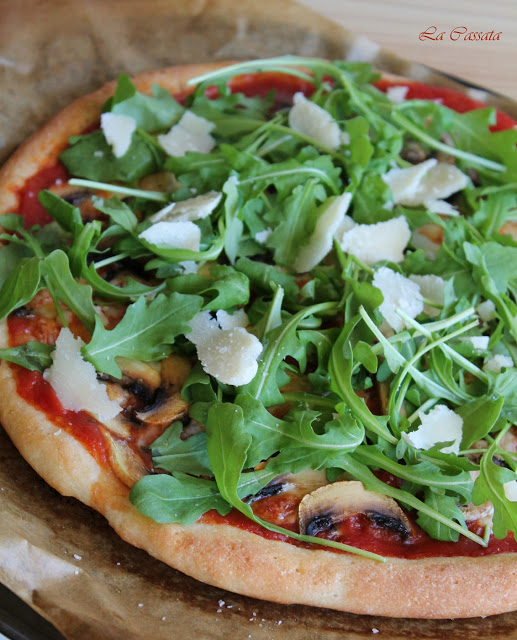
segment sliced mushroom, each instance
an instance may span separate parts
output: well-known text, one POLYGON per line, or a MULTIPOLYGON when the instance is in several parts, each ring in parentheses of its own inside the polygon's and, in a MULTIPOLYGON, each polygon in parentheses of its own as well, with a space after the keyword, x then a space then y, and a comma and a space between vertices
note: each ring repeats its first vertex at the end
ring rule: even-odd
POLYGON ((54 185, 49 189, 81 211, 81 219, 86 222, 102 218, 105 216, 94 207, 92 199, 94 195, 109 197, 108 193, 99 191, 95 192, 87 189, 81 189, 75 186, 69 185, 67 182, 54 185))
POLYGON ((165 386, 171 386, 182 387, 191 370, 191 363, 185 358, 176 354, 172 354, 163 360, 161 364, 161 372, 162 384, 165 386))
POLYGON ((403 148, 400 154, 403 159, 412 164, 417 164, 422 162, 426 160, 429 155, 427 150, 423 146, 420 142, 414 140, 410 140, 403 148))
POLYGON ((151 363, 131 359, 123 357, 117 357, 116 361, 121 370, 124 377, 122 382, 127 383, 127 378, 139 383, 146 387, 153 395, 161 384, 161 376, 159 370, 151 363))
POLYGON ((181 185, 175 177, 173 173, 164 171, 162 172, 158 172, 144 177, 140 180, 139 187, 140 189, 147 190, 165 192, 175 192, 181 185))
POLYGON ((159 428, 165 428, 173 422, 177 420, 181 420, 188 412, 189 404, 183 400, 179 392, 169 396, 162 394, 157 394, 158 398, 154 405, 147 410, 136 412, 136 417, 147 426, 151 426, 159 428))
POLYGON ((122 413, 109 420, 105 420, 103 424, 109 431, 118 436, 125 439, 131 436, 130 422, 125 418, 123 413, 122 413))
POLYGON ((479 526, 492 526, 492 522, 494 511, 493 505, 489 500, 480 505, 475 505, 470 502, 465 505, 459 505, 466 522, 478 521, 479 526))
POLYGON ((205 429, 199 422, 194 419, 190 419, 184 426, 181 432, 180 436, 182 440, 186 440, 191 437, 205 431, 205 429))
POLYGON ((121 481, 127 486, 131 487, 142 477, 148 473, 143 461, 131 448, 126 441, 118 439, 111 434, 106 430, 104 430, 104 437, 109 449, 109 458, 112 468, 121 481))
POLYGON ((503 225, 499 231, 502 234, 511 236, 516 242, 517 240, 517 223, 514 221, 508 221, 503 224, 503 225))
POLYGON ((511 427, 503 436, 499 443, 500 447, 506 451, 514 453, 517 452, 517 427, 511 427))
POLYGON ((341 481, 326 485, 305 496, 299 504, 299 527, 302 534, 313 535, 352 515, 363 514, 377 525, 392 530, 405 539, 411 536, 412 528, 409 520, 395 500, 383 494, 366 490, 361 482, 355 481, 341 481))
POLYGON ((247 501, 251 503, 261 499, 282 493, 288 493, 300 496, 305 495, 328 483, 326 476, 326 472, 322 470, 315 470, 308 469, 294 474, 288 473, 279 475, 275 478, 256 494, 248 497, 247 501))

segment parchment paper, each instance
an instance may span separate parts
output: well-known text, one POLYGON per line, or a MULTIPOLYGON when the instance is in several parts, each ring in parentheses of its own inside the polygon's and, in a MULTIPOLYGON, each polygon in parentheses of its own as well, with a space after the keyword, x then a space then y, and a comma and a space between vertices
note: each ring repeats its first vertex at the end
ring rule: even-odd
MULTIPOLYGON (((300 606, 284 606, 249 599, 201 584, 173 570, 120 540, 100 516, 73 499, 60 497, 26 465, 0 427, 0 581, 51 622, 70 640, 145 640, 178 638, 279 640, 295 637, 299 640, 322 640, 374 638, 393 640, 419 638, 458 640, 496 638, 517 638, 517 613, 483 619, 452 621, 414 621, 359 616, 300 606)), ((333 58, 370 59, 382 69, 449 86, 462 86, 424 67, 402 61, 297 4, 282 0, 242 1, 108 0, 0 0, 0 159, 5 157, 25 138, 70 101, 124 72, 132 73, 173 64, 288 54, 333 58)), ((517 115, 517 107, 506 100, 486 94, 481 98, 517 115)))

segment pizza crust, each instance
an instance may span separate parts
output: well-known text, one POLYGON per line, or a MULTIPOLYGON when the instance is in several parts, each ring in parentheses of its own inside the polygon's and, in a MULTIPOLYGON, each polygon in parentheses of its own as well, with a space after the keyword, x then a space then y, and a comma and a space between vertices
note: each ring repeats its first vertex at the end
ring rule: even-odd
MULTIPOLYGON (((188 527, 175 524, 159 524, 142 515, 129 501, 129 491, 108 465, 102 466, 69 434, 59 429, 43 414, 17 396, 12 366, 3 360, 0 364, 0 387, 2 391, 0 421, 22 455, 44 480, 64 495, 73 496, 102 513, 122 538, 175 568, 199 580, 245 595, 287 604, 294 603, 325 607, 360 614, 423 618, 450 618, 497 614, 517 609, 517 554, 503 554, 472 558, 389 559, 386 563, 320 549, 305 549, 284 542, 271 540, 228 525, 197 523, 188 527)), ((28 178, 44 167, 53 164, 70 135, 78 134, 98 121, 101 106, 114 90, 113 82, 94 93, 79 99, 59 114, 23 145, 0 172, 0 207, 3 211, 17 208, 19 190, 28 178)), ((134 81, 140 90, 148 91, 155 82, 175 93, 185 90, 187 79, 223 65, 211 64, 171 68, 138 76, 134 81)), ((0 347, 7 346, 6 322, 0 324, 0 347)))

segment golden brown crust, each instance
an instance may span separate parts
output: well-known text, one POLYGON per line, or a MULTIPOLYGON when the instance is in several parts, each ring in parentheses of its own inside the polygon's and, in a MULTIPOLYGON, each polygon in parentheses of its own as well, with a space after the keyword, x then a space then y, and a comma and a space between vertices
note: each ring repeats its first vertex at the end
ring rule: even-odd
MULTIPOLYGON (((326 607, 355 613, 405 617, 435 618, 489 615, 517 609, 517 554, 505 554, 474 558, 463 557, 410 560, 390 559, 385 563, 324 550, 304 549, 283 542, 270 540, 228 525, 198 523, 190 527, 157 524, 139 513, 128 501, 129 490, 107 466, 101 466, 72 436, 57 428, 40 412, 16 395, 16 385, 10 365, 4 361, 0 365, 0 421, 23 456, 46 481, 64 495, 72 495, 103 514, 121 537, 174 567, 198 579, 242 594, 283 603, 298 603, 326 607)), ((17 206, 17 191, 29 177, 55 159, 69 136, 80 132, 98 120, 100 107, 114 88, 111 84, 77 101, 57 116, 19 149, 0 174, 0 210, 17 206)), ((186 79, 220 65, 194 65, 144 74, 136 78, 137 86, 145 92, 155 81, 173 92, 184 90, 186 79)), ((6 323, 0 326, 0 347, 6 345, 6 323)))

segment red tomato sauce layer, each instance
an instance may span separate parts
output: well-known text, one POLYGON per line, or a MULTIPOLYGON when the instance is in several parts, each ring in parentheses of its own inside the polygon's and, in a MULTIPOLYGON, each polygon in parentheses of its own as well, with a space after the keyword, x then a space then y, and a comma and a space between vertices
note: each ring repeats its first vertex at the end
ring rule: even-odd
MULTIPOLYGON (((517 543, 512 533, 500 541, 492 535, 486 548, 460 534, 458 542, 443 542, 432 538, 413 522, 413 536, 405 541, 397 533, 373 524, 364 514, 358 514, 345 519, 317 536, 384 556, 408 559, 418 559, 436 557, 451 557, 466 556, 473 557, 504 553, 517 553, 517 543)), ((298 532, 296 521, 290 517, 297 509, 299 498, 294 497, 290 502, 288 496, 280 494, 254 502, 252 506, 256 515, 286 529, 298 532)), ((265 529, 235 509, 224 517, 213 510, 202 516, 201 521, 208 524, 226 524, 261 536, 268 539, 277 540, 305 548, 315 548, 315 545, 300 542, 285 535, 265 529)), ((483 530, 473 524, 472 532, 483 538, 483 530)), ((336 548, 326 547, 326 549, 338 553, 344 553, 336 548)))
POLYGON ((36 224, 44 225, 52 221, 51 217, 40 203, 38 199, 39 192, 61 182, 66 182, 69 178, 67 170, 60 162, 41 170, 35 175, 27 180, 25 184, 19 191, 19 207, 17 212, 25 218, 25 228, 27 229, 36 224))
MULTIPOLYGON (((43 378, 42 374, 11 363, 16 385, 17 393, 29 404, 43 413, 56 427, 56 431, 62 429, 81 442, 91 455, 100 463, 104 463, 109 459, 104 438, 98 421, 84 411, 75 412, 64 409, 51 385, 43 378)), ((39 317, 20 317, 12 314, 8 319, 9 347, 18 346, 33 340, 46 343, 54 343, 60 329, 55 320, 39 317)))
MULTIPOLYGON (((395 533, 374 525, 363 514, 347 518, 333 528, 328 537, 337 541, 385 556, 411 559, 433 557, 478 556, 517 551, 517 544, 512 534, 501 540, 491 538, 486 548, 460 535, 459 542, 442 542, 432 539, 415 524, 413 537, 405 542, 395 533)), ((45 381, 40 373, 30 371, 12 364, 19 395, 28 403, 45 414, 54 423, 78 439, 99 462, 107 461, 106 447, 98 422, 84 411, 76 412, 64 410, 50 384, 45 381)), ((245 74, 232 79, 231 86, 232 92, 241 92, 248 96, 265 95, 272 90, 276 90, 276 103, 288 104, 297 90, 309 95, 314 91, 313 85, 298 78, 278 73, 271 72, 262 74, 245 74)), ((47 224, 51 219, 37 199, 38 192, 69 178, 65 167, 59 163, 44 168, 28 180, 19 192, 20 200, 18 213, 24 216, 26 229, 35 224, 47 224)), ((407 99, 441 99, 444 105, 461 113, 486 106, 472 98, 451 89, 425 85, 417 82, 380 80, 375 85, 384 92, 391 86, 408 86, 407 99)), ((297 527, 295 515, 299 498, 290 499, 286 496, 278 495, 256 501, 253 505, 256 514, 295 532, 297 527)), ((314 547, 265 529, 234 509, 225 517, 212 510, 201 517, 201 522, 230 525, 252 532, 265 538, 278 540, 304 547, 314 547)), ((11 316, 8 322, 10 345, 15 346, 31 340, 54 341, 57 336, 47 327, 29 327, 22 317, 11 316)), ((514 127, 517 123, 507 115, 498 112, 496 124, 491 130, 498 131, 514 127)), ((216 87, 207 91, 208 97, 217 97, 216 87)), ((185 100, 188 91, 176 96, 181 101, 185 100)), ((482 531, 475 530, 475 534, 482 535, 482 531)))

